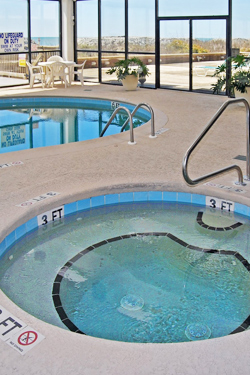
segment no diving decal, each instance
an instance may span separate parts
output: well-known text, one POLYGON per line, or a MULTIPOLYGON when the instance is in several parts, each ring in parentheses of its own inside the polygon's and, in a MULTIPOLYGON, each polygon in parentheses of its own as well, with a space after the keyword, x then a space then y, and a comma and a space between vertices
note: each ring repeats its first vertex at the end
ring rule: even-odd
POLYGON ((6 168, 8 167, 15 166, 23 164, 23 162, 21 161, 16 161, 8 163, 0 164, 0 169, 6 168))
POLYGON ((35 343, 37 340, 38 336, 37 332, 28 330, 24 332, 18 336, 18 343, 23 346, 31 345, 35 343))
POLYGON ((15 206, 22 207, 27 207, 33 205, 42 201, 46 199, 51 198, 55 196, 60 194, 61 193, 51 191, 40 195, 40 196, 30 199, 27 201, 23 202, 20 204, 19 204, 15 206))
POLYGON ((0 304, 0 337, 2 341, 3 341, 17 351, 22 355, 24 355, 30 350, 42 341, 45 337, 40 333, 32 328, 28 326, 22 321, 14 316, 4 308, 0 304))

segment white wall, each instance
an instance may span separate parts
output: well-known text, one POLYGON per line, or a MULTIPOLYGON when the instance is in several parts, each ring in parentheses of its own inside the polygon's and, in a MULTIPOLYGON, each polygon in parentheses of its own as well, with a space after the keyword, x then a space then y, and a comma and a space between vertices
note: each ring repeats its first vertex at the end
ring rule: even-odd
POLYGON ((74 60, 74 52, 73 33, 73 22, 74 24, 73 15, 73 0, 62 0, 62 57, 66 60, 74 60))

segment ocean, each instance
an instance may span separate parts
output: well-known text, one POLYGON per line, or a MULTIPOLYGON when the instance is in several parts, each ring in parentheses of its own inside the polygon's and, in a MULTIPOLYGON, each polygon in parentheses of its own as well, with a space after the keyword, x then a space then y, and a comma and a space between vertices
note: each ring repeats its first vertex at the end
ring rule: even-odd
POLYGON ((32 41, 43 46, 58 46, 59 44, 59 37, 31 37, 32 41))

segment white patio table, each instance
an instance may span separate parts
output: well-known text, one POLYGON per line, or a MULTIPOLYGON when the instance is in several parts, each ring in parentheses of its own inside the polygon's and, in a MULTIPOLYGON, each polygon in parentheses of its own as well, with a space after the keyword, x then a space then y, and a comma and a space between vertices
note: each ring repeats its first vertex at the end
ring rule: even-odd
POLYGON ((54 71, 53 66, 55 67, 59 64, 63 66, 64 68, 65 78, 67 75, 67 80, 65 83, 65 87, 70 86, 72 82, 73 77, 74 67, 77 64, 73 61, 64 61, 66 60, 59 62, 51 61, 43 62, 39 62, 38 65, 44 67, 46 70, 45 74, 46 74, 45 82, 47 87, 50 87, 51 83, 53 87, 54 82, 54 78, 56 75, 54 71))

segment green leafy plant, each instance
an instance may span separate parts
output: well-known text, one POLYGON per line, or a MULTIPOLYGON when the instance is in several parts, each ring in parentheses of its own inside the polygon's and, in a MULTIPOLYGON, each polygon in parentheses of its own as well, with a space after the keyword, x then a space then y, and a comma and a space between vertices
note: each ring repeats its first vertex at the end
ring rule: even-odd
POLYGON ((238 55, 235 57, 231 57, 227 58, 225 62, 216 69, 214 76, 217 77, 217 81, 214 85, 213 83, 212 86, 213 93, 217 94, 226 89, 228 89, 230 96, 235 96, 235 89, 241 93, 246 93, 249 86, 250 88, 250 59, 242 55, 238 55), (230 78, 227 80, 226 74, 227 66, 231 64, 232 73, 230 78))
POLYGON ((119 81, 124 79, 125 77, 129 75, 140 76, 146 76, 150 75, 149 70, 145 64, 138 58, 134 57, 134 58, 122 60, 117 61, 114 66, 107 70, 107 74, 111 75, 115 73, 119 81))

